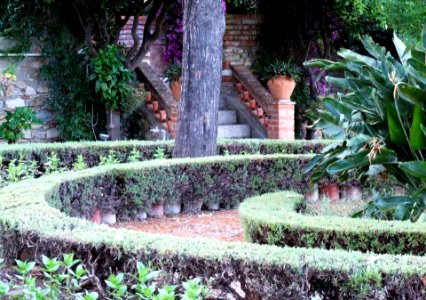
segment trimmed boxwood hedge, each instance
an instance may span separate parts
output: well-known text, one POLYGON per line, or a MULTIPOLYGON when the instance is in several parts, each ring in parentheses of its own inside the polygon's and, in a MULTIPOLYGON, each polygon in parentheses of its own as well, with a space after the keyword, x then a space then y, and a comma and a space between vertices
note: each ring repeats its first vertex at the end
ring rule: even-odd
POLYGON ((354 250, 365 252, 396 254, 413 254, 422 256, 426 254, 426 222, 418 223, 395 221, 378 221, 371 219, 359 219, 331 216, 315 216, 303 214, 303 196, 297 193, 277 192, 247 199, 240 206, 239 210, 246 240, 261 244, 268 244, 282 246, 354 250))
MULTIPOLYGON (((166 157, 170 157, 173 150, 173 141, 160 142, 140 141, 121 141, 117 142, 77 142, 40 144, 0 145, 0 156, 4 158, 5 164, 14 159, 34 160, 41 164, 45 163, 50 155, 54 152, 58 157, 62 163, 62 167, 70 167, 75 163, 77 156, 81 154, 89 167, 95 166, 99 164, 99 155, 107 156, 110 151, 114 151, 117 155, 121 162, 126 162, 132 150, 135 149, 139 151, 141 155, 140 161, 143 161, 152 159, 156 149, 161 148, 164 150, 166 157)), ((251 140, 223 140, 218 143, 217 155, 229 154, 233 155, 238 154, 308 154, 319 153, 325 146, 330 144, 333 141, 292 141, 264 140, 255 139, 251 140)))
MULTIPOLYGON (((93 272, 101 277, 111 271, 132 271, 137 260, 147 261, 174 277, 186 278, 193 276, 216 279, 216 284, 229 287, 233 281, 238 281, 249 299, 299 299, 320 295, 327 299, 418 299, 426 297, 426 288, 422 280, 426 274, 426 257, 412 256, 365 254, 335 250, 281 247, 243 243, 231 243, 199 239, 178 238, 110 228, 103 225, 95 225, 79 218, 71 217, 48 204, 52 204, 72 214, 72 201, 83 201, 89 205, 95 201, 102 201, 103 178, 111 178, 111 189, 138 177, 138 174, 174 173, 178 171, 183 173, 208 174, 207 170, 213 171, 211 185, 216 186, 216 182, 224 182, 223 177, 240 173, 236 169, 232 174, 222 171, 234 166, 248 171, 252 166, 259 165, 257 179, 258 185, 251 185, 251 194, 265 192, 275 188, 277 180, 264 191, 260 190, 265 180, 274 180, 271 175, 263 177, 261 171, 268 167, 284 167, 293 161, 303 165, 295 156, 278 155, 272 156, 206 158, 189 160, 161 160, 131 164, 108 166, 70 173, 46 176, 42 178, 26 180, 3 188, 0 195, 0 237, 4 255, 8 258, 26 258, 40 255, 57 256, 62 253, 73 252, 89 266, 93 272), (82 187, 81 199, 65 197, 77 191, 69 187, 82 187), (97 183, 94 178, 101 179, 97 183)), ((162 194, 157 201, 169 201, 169 194, 162 194)), ((249 180, 238 185, 238 181, 232 183, 243 187, 249 180)), ((128 195, 116 193, 116 197, 128 195)), ((219 192, 215 188, 210 193, 219 192)), ((248 190, 240 190, 243 195, 248 190)), ((158 182, 159 186, 165 182, 158 182)))

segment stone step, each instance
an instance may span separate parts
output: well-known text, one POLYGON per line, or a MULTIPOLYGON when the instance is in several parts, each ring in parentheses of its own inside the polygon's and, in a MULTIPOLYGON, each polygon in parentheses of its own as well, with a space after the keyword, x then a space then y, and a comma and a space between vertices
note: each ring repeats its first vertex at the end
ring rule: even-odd
POLYGON ((218 125, 225 125, 236 124, 237 120, 236 113, 234 110, 220 110, 218 116, 218 125))
POLYGON ((250 138, 250 127, 249 125, 241 124, 238 124, 234 125, 219 125, 218 128, 218 138, 250 138))

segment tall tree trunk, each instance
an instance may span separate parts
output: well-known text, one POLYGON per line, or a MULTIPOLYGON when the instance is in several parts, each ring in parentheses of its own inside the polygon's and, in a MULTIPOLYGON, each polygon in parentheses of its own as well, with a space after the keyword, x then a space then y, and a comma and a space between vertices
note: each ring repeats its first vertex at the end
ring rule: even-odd
POLYGON ((223 43, 223 37, 225 29, 225 18, 220 0, 184 0, 184 35, 183 58, 183 71, 182 90, 179 114, 179 124, 177 129, 174 153, 174 157, 195 157, 216 155, 217 124, 220 95, 223 43))

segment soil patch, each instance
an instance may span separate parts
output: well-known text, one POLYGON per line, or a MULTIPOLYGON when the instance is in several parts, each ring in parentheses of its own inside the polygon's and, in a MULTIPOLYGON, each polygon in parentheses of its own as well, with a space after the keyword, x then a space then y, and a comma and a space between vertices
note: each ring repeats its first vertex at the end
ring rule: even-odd
POLYGON ((240 242, 244 241, 243 234, 243 229, 241 224, 238 210, 222 210, 224 211, 192 213, 184 213, 174 217, 149 218, 143 221, 134 221, 112 226, 118 228, 123 228, 151 233, 172 235, 180 237, 203 238, 213 239, 231 242, 240 242))

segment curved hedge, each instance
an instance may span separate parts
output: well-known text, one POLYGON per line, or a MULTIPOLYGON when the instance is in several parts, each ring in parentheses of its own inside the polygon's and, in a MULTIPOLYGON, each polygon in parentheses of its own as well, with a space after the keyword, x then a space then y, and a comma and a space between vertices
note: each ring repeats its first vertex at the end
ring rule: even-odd
MULTIPOLYGON (((74 201, 91 205, 97 204, 102 206, 103 197, 116 188, 120 191, 114 194, 117 199, 125 200, 130 195, 121 192, 133 190, 120 190, 119 185, 126 186, 136 179, 134 186, 144 183, 148 174, 175 174, 200 176, 214 170, 207 185, 216 187, 207 193, 219 193, 221 185, 217 182, 226 182, 231 174, 240 174, 238 167, 247 180, 234 181, 235 186, 249 188, 234 191, 235 195, 252 194, 270 191, 281 187, 278 183, 285 184, 286 179, 274 179, 274 171, 276 167, 292 169, 303 164, 303 160, 295 156, 279 155, 275 156, 253 156, 174 160, 163 160, 121 165, 107 166, 71 173, 47 176, 39 179, 32 179, 9 185, 0 191, 0 236, 4 254, 9 258, 36 256, 42 254, 55 257, 61 253, 74 252, 88 264, 96 274, 103 275, 106 271, 127 271, 134 267, 134 260, 151 261, 153 265, 176 277, 200 276, 204 278, 214 278, 217 284, 229 286, 233 281, 239 281, 245 294, 254 299, 299 299, 317 295, 335 299, 413 299, 426 297, 426 288, 422 280, 426 274, 426 258, 417 256, 381 255, 333 250, 281 247, 243 243, 230 243, 200 239, 191 239, 140 233, 123 229, 115 229, 102 225, 95 225, 79 218, 71 217, 48 204, 52 204, 72 215, 74 201), (105 190, 104 182, 109 182, 109 190, 105 190), (270 170, 264 177, 261 170, 270 170), (266 189, 261 190, 267 182, 271 182, 266 189), (70 196, 79 191, 78 197, 70 196)), ((157 201, 168 201, 170 194, 158 194, 157 201)), ((139 189, 135 189, 132 208, 140 195, 139 189)), ((194 194, 183 194, 191 197, 200 192, 194 188, 194 194)), ((120 202, 124 207, 130 203, 120 202)))
POLYGON ((257 243, 283 246, 354 250, 365 252, 396 254, 413 254, 422 256, 426 254, 426 223, 418 223, 395 221, 379 221, 371 219, 359 219, 331 216, 318 216, 306 215, 299 211, 303 202, 303 196, 296 193, 279 192, 251 198, 244 201, 240 206, 240 214, 246 240, 257 243))

